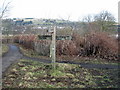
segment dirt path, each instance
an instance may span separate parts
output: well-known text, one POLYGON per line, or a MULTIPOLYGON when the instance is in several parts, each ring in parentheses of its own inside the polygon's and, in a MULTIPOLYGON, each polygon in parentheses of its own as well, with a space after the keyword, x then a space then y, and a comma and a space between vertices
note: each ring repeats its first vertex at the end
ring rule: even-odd
POLYGON ((15 61, 23 57, 23 56, 19 51, 18 47, 17 47, 13 45, 9 45, 9 49, 8 53, 5 54, 2 58, 2 72, 3 72, 15 61))
MULTIPOLYGON (((23 55, 24 54, 21 54, 18 47, 14 45, 9 45, 9 50, 7 54, 6 53, 2 59, 2 72, 3 72, 14 62, 19 59, 25 59, 38 61, 46 63, 51 63, 51 60, 47 60, 35 58, 28 57, 23 55)), ((104 64, 94 64, 86 63, 88 64, 84 63, 78 63, 70 62, 66 62, 62 61, 64 62, 58 62, 61 63, 65 63, 78 64, 85 68, 97 68, 101 69, 99 68, 104 69, 118 69, 118 65, 114 65, 106 64, 108 65, 104 64)))

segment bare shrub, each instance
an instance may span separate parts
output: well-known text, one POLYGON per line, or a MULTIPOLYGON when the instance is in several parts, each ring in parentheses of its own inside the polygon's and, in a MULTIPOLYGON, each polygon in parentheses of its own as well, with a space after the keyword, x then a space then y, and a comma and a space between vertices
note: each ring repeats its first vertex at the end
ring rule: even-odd
MULTIPOLYGON (((110 37, 107 33, 103 32, 99 32, 95 33, 92 32, 86 35, 87 36, 81 37, 76 33, 74 33, 72 37, 74 38, 71 40, 57 40, 56 43, 56 54, 59 56, 63 55, 72 56, 80 56, 85 57, 83 56, 92 57, 90 56, 95 57, 97 57, 109 60, 118 60, 118 40, 113 37, 110 37)), ((37 37, 34 35, 21 35, 19 36, 15 36, 14 41, 22 45, 26 48, 35 50, 38 53, 42 55, 48 56, 50 52, 50 47, 51 41, 49 40, 37 40, 37 37)))
POLYGON ((72 40, 75 44, 77 48, 76 47, 77 51, 77 56, 82 56, 84 51, 82 50, 84 50, 84 46, 85 42, 83 41, 85 41, 85 37, 81 37, 79 34, 75 33, 72 35, 72 40))
POLYGON ((14 37, 14 43, 19 43, 19 41, 20 37, 17 35, 15 36, 14 37))
POLYGON ((14 37, 14 42, 17 43, 18 43, 24 46, 25 48, 30 49, 34 49, 34 41, 37 39, 35 35, 18 35, 14 37))
POLYGON ((57 51, 57 55, 77 55, 78 51, 76 46, 74 42, 70 40, 58 40, 57 43, 56 51, 57 49, 56 53, 57 51))
POLYGON ((49 56, 50 54, 50 45, 51 41, 47 40, 36 40, 34 43, 34 50, 39 54, 45 56, 49 56))
POLYGON ((96 57, 100 56, 99 57, 111 60, 112 59, 117 60, 118 50, 118 44, 116 39, 109 36, 107 33, 103 32, 98 32, 100 33, 91 33, 87 35, 86 35, 85 39, 84 50, 85 52, 83 53, 87 56, 98 56, 96 57))

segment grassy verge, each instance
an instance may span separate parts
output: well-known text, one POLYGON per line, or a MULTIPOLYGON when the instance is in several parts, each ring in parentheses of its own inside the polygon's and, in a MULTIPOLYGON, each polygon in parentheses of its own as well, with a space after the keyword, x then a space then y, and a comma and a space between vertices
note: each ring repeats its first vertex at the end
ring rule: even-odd
POLYGON ((5 73, 3 79, 3 88, 89 88, 87 87, 96 88, 117 88, 118 83, 119 79, 117 76, 119 71, 114 69, 104 69, 106 70, 98 69, 88 69, 82 68, 82 67, 78 65, 68 64, 60 64, 56 63, 56 68, 54 71, 52 68, 52 64, 46 64, 35 61, 29 60, 25 60, 21 59, 20 61, 16 63, 10 68, 9 68, 8 72, 5 73))
MULTIPOLYGON (((70 61, 82 63, 87 63, 100 64, 107 64, 120 65, 120 62, 116 61, 112 61, 101 59, 94 58, 84 57, 76 57, 78 58, 71 56, 57 56, 57 60, 60 61, 64 61, 62 60, 66 61, 70 61)), ((39 55, 39 54, 32 50, 23 48, 21 45, 19 45, 21 52, 25 55, 29 57, 32 57, 46 59, 50 59, 50 57, 44 56, 39 55)))
POLYGON ((9 48, 8 45, 4 44, 2 44, 2 55, 1 56, 5 54, 7 51, 8 53, 9 48))

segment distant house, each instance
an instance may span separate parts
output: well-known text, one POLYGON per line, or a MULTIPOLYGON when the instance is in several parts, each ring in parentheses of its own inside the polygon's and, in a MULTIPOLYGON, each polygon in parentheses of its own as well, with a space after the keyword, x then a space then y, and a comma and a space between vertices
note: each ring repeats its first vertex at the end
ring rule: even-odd
POLYGON ((21 24, 25 21, 23 20, 17 20, 16 22, 15 20, 15 25, 23 25, 21 24))
POLYGON ((22 23, 24 24, 22 25, 29 25, 34 23, 31 21, 26 21, 22 23))

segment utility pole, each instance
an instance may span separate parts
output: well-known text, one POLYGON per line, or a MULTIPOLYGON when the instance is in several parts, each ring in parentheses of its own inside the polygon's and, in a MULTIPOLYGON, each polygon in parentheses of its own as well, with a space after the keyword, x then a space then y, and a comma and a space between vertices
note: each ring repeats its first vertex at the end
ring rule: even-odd
POLYGON ((55 69, 56 56, 56 26, 54 26, 54 29, 52 33, 52 38, 51 49, 51 53, 52 61, 53 69, 55 69))

